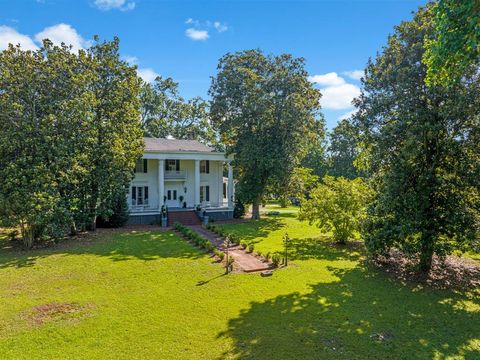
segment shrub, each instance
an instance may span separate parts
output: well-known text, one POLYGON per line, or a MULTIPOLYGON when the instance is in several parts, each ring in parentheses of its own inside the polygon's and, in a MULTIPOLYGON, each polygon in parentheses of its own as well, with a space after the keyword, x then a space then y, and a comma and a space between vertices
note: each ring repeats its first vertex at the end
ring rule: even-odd
POLYGON ((242 218, 245 214, 245 207, 243 203, 237 198, 235 202, 235 204, 233 216, 235 218, 242 218))
POLYGON ((279 254, 274 254, 272 257, 272 263, 276 266, 278 266, 280 264, 281 258, 279 254))
POLYGON ((262 252, 261 251, 257 251, 256 254, 257 256, 261 257, 262 256, 262 252))
POLYGON ((240 242, 240 240, 238 236, 234 234, 231 234, 229 235, 231 243, 235 245, 238 245, 240 242))
POLYGON ((240 240, 240 245, 242 249, 246 249, 248 245, 246 241, 242 240, 241 242, 240 240))
POLYGON ((235 260, 232 256, 229 256, 228 261, 228 265, 230 268, 233 264, 235 260))
POLYGON ((268 261, 270 260, 271 254, 272 253, 268 252, 264 255, 265 260, 268 261))
POLYGON ((248 252, 251 253, 253 252, 255 247, 253 243, 251 244, 249 244, 248 247, 248 252))
POLYGON ((217 249, 215 251, 215 255, 221 260, 219 261, 223 261, 223 260, 225 256, 225 254, 221 251, 217 249))
POLYGON ((124 226, 127 222, 129 218, 129 210, 127 200, 124 191, 118 191, 113 194, 109 200, 107 200, 108 208, 101 212, 100 216, 98 216, 96 221, 97 227, 110 228, 116 228, 124 226))

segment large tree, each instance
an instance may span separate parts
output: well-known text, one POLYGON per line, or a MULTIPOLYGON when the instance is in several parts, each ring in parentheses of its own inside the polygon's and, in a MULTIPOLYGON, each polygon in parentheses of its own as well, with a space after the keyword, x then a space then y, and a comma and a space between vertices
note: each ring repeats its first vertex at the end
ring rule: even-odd
POLYGON ((217 76, 212 80, 212 84, 209 92, 212 98, 211 105, 211 116, 213 125, 220 132, 221 140, 225 145, 227 153, 235 155, 235 165, 238 171, 239 195, 244 202, 253 204, 252 217, 259 218, 259 206, 267 188, 281 186, 286 183, 304 156, 309 142, 316 138, 319 131, 324 126, 319 111, 320 92, 314 88, 308 80, 308 75, 304 67, 304 60, 287 54, 276 56, 266 56, 259 50, 248 50, 223 56, 219 61, 217 76))
POLYGON ((397 26, 393 35, 389 37, 388 44, 374 61, 369 62, 363 83, 364 89, 356 104, 359 110, 355 118, 355 122, 362 134, 363 142, 367 144, 374 184, 377 191, 377 198, 369 210, 369 219, 366 226, 366 245, 373 254, 386 253, 393 247, 400 248, 407 252, 419 255, 421 270, 427 271, 431 268, 433 254, 445 255, 454 249, 471 247, 479 231, 480 185, 480 149, 479 145, 480 121, 479 73, 475 68, 467 68, 460 81, 445 87, 425 85, 426 68, 422 61, 425 39, 432 37, 432 16, 430 8, 421 8, 410 22, 404 22, 397 26))
POLYGON ((129 185, 132 175, 132 170, 137 159, 141 157, 143 150, 143 143, 140 116, 140 104, 139 99, 140 83, 135 67, 129 66, 127 62, 120 59, 119 50, 119 39, 115 38, 110 42, 99 42, 96 37, 96 43, 88 49, 88 53, 86 57, 91 74, 88 85, 94 95, 93 112, 93 117, 86 122, 89 137, 84 147, 89 155, 88 174, 85 180, 87 184, 85 196, 88 200, 87 208, 89 220, 88 229, 95 230, 97 216, 105 210, 115 193, 129 185))
POLYGON ((480 0, 439 0, 433 7, 433 36, 425 39, 427 50, 423 56, 423 60, 428 66, 426 84, 434 84, 436 83, 445 85, 450 82, 459 80, 467 68, 473 64, 478 64, 480 57, 480 0))
POLYGON ((341 120, 329 135, 330 142, 328 147, 329 167, 329 175, 338 177, 341 176, 349 179, 353 179, 362 175, 362 173, 355 167, 355 163, 360 151, 358 141, 358 135, 355 127, 351 124, 350 120, 341 120))
POLYGON ((209 117, 208 104, 206 101, 199 97, 186 100, 179 95, 178 86, 171 78, 167 78, 157 77, 153 84, 147 83, 142 84, 140 96, 142 124, 146 136, 163 137, 172 136, 178 139, 195 139, 210 145, 217 145, 216 135, 211 126, 209 117))
POLYGON ((69 230, 88 227, 95 229, 95 219, 98 214, 111 214, 112 197, 123 191, 131 178, 135 162, 142 152, 142 133, 140 122, 138 98, 139 82, 134 68, 119 60, 117 38, 112 42, 96 43, 92 48, 75 53, 67 46, 56 47, 48 39, 38 51, 24 51, 19 47, 11 46, 0 54, 0 185, 0 216, 5 224, 20 226, 25 244, 28 248, 34 241, 43 237, 61 237, 69 230))

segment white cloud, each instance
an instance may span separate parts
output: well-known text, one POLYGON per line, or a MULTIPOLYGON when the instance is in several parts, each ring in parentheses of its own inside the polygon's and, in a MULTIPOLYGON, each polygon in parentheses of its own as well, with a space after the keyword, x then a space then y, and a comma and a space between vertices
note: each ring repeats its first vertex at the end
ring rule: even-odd
POLYGON ((338 118, 339 121, 348 119, 358 111, 355 108, 354 110, 347 112, 343 114, 339 117, 338 118))
POLYGON ((84 39, 74 28, 67 24, 62 23, 55 25, 46 28, 40 32, 35 35, 35 40, 40 44, 44 39, 48 39, 55 45, 59 45, 63 43, 67 45, 71 45, 74 52, 89 46, 90 42, 84 39))
POLYGON ((360 88, 355 85, 346 83, 341 85, 336 86, 332 86, 321 89, 322 97, 320 101, 323 108, 327 109, 331 109, 338 110, 347 109, 352 107, 352 100, 360 95, 360 88))
POLYGON ((322 97, 320 101, 323 108, 337 110, 348 109, 352 109, 352 100, 360 95, 360 88, 353 84, 347 83, 344 78, 340 76, 335 72, 332 72, 324 74, 310 76, 309 80, 314 83, 318 84, 321 88, 322 97))
POLYGON ((138 76, 139 76, 146 82, 150 83, 154 81, 157 76, 159 76, 160 75, 153 70, 154 69, 148 68, 140 68, 137 70, 138 76))
POLYGON ((352 79, 356 80, 360 80, 363 76, 364 75, 364 71, 362 70, 355 70, 351 71, 346 71, 342 73, 352 79))
POLYGON ((218 21, 215 21, 213 24, 214 28, 219 32, 221 33, 226 31, 228 30, 228 26, 225 24, 218 21))
POLYGON ((185 22, 185 24, 199 26, 200 24, 200 22, 199 21, 192 18, 188 18, 185 22))
POLYGON ((209 35, 207 30, 198 30, 193 28, 189 28, 185 31, 185 35, 191 39, 196 41, 201 40, 205 40, 209 38, 209 35))
POLYGON ((129 11, 134 9, 136 5, 135 1, 131 1, 127 2, 127 0, 95 0, 94 5, 101 10, 108 11, 106 10, 117 9, 123 11, 129 11))
POLYGON ((345 80, 341 77, 335 72, 326 73, 326 74, 310 76, 309 79, 312 82, 317 84, 321 86, 336 86, 340 85, 345 84, 345 80))
POLYGON ((132 66, 133 65, 138 65, 139 59, 135 56, 122 56, 122 59, 128 63, 128 64, 132 66))
POLYGON ((14 45, 20 44, 21 48, 24 50, 34 50, 38 48, 31 38, 27 35, 21 34, 14 29, 10 27, 6 26, 0 26, 0 50, 4 50, 8 48, 8 44, 10 43, 14 45))

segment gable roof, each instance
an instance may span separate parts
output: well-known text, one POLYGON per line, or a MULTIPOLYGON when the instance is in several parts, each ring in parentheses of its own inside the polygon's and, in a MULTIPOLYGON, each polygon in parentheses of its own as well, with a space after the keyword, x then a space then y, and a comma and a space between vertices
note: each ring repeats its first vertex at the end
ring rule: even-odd
POLYGON ((203 144, 196 140, 180 140, 176 139, 154 138, 144 138, 146 151, 174 152, 214 152, 214 149, 208 146, 203 144))

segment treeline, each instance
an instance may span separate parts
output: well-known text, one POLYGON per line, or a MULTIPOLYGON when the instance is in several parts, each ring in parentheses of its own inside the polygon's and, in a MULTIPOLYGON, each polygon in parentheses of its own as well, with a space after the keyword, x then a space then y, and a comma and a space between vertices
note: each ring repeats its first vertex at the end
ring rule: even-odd
MULTIPOLYGON (((475 12, 464 12, 473 6, 474 0, 462 3, 441 1, 419 9, 412 20, 398 25, 388 39, 388 43, 373 60, 369 61, 363 78, 361 96, 354 101, 357 112, 349 119, 341 122, 334 130, 330 139, 330 173, 352 178, 359 176, 365 178, 374 195, 361 212, 355 214, 351 205, 358 194, 353 188, 329 182, 322 193, 326 194, 337 189, 337 200, 352 192, 345 203, 336 205, 345 207, 344 213, 351 212, 350 222, 358 225, 355 230, 360 230, 371 255, 387 255, 392 248, 400 249, 409 255, 418 255, 420 269, 427 272, 431 267, 434 254, 442 257, 455 251, 480 251, 480 81, 478 44, 462 55, 458 52, 464 45, 456 42, 478 37, 478 24, 474 34, 470 33, 472 21, 480 22, 480 8, 475 12), (449 38, 447 26, 456 23, 453 38, 449 38), (452 61, 458 61, 458 66, 452 69, 452 61)), ((305 218, 323 225, 327 216, 309 202, 303 214, 305 218)), ((314 193, 311 202, 325 206, 325 195, 314 193)), ((357 204, 356 211, 363 208, 357 204)))
POLYGON ((45 238, 59 238, 70 232, 87 229, 95 229, 97 216, 110 217, 116 207, 125 205, 125 186, 129 183, 136 160, 141 156, 143 148, 139 93, 141 81, 137 76, 136 69, 120 59, 118 38, 108 42, 100 42, 96 39, 96 43, 88 49, 74 53, 66 46, 54 46, 46 39, 42 48, 36 51, 22 51, 19 47, 11 46, 0 54, 0 216, 2 226, 19 226, 25 246, 31 247, 34 241, 45 238))
POLYGON ((318 103, 321 93, 308 82, 303 59, 284 54, 277 56, 265 55, 259 50, 244 51, 222 57, 210 89, 212 122, 228 152, 234 153, 237 172, 237 199, 253 205, 252 218, 259 218, 258 206, 272 195, 283 200, 295 195, 302 198, 301 217, 334 234, 338 241, 343 242, 360 231, 371 256, 388 255, 391 249, 399 249, 408 255, 417 256, 421 271, 429 271, 434 254, 442 257, 456 250, 480 250, 480 84, 478 41, 478 24, 480 12, 474 5, 475 0, 463 2, 440 1, 419 9, 412 20, 399 24, 388 39, 388 43, 366 67, 361 95, 354 102, 357 111, 352 117, 339 123, 326 142, 323 119, 318 103), (462 57, 463 39, 469 43, 462 57), (452 65, 457 59, 459 65, 451 73, 452 65), (431 68, 443 62, 439 70, 431 68), (472 14, 465 9, 477 9, 472 14), (454 29, 455 37, 449 37, 454 29))

